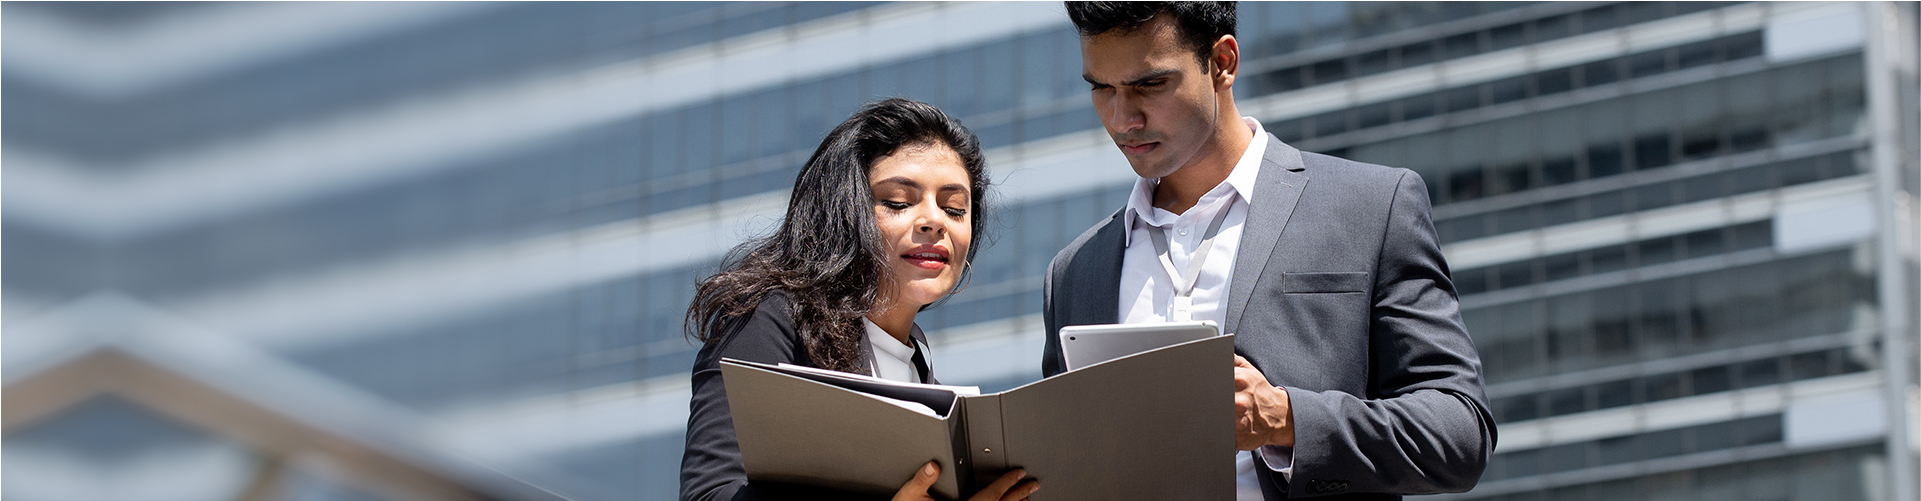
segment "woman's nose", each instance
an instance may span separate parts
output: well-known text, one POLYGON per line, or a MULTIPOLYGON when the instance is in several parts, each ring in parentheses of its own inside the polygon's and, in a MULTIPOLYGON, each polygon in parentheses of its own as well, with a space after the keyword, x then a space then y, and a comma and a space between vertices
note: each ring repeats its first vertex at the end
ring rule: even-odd
POLYGON ((923 215, 916 223, 916 227, 917 231, 929 233, 938 233, 944 231, 944 225, 941 224, 935 216, 923 215))

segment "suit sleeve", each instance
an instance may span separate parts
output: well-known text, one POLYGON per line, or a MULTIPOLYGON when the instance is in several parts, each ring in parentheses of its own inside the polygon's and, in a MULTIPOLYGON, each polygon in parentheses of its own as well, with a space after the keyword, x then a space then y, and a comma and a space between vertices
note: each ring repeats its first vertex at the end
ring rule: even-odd
POLYGON ((1043 278, 1043 315, 1045 335, 1042 358, 1042 377, 1050 377, 1065 372, 1065 367, 1058 336, 1060 326, 1055 309, 1057 302, 1055 296, 1055 276, 1065 265, 1058 256, 1050 264, 1043 278))
POLYGON ((696 501, 806 499, 859 499, 854 495, 802 486, 748 481, 741 458, 719 362, 724 357, 772 364, 787 363, 810 365, 791 323, 784 298, 771 297, 720 341, 708 344, 697 356, 692 376, 690 412, 681 472, 681 501, 696 501))
POLYGON ((1458 300, 1433 231, 1425 187, 1417 174, 1405 170, 1395 189, 1377 264, 1370 316, 1371 400, 1336 391, 1318 392, 1286 386, 1296 427, 1292 483, 1271 472, 1278 485, 1287 485, 1291 498, 1344 492, 1375 492, 1407 495, 1467 491, 1477 483, 1495 443, 1496 431, 1486 405, 1480 362, 1459 314, 1458 300))

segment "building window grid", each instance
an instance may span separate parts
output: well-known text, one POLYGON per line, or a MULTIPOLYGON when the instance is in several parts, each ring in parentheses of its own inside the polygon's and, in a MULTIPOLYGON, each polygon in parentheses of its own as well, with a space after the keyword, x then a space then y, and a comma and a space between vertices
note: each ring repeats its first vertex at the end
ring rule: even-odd
POLYGON ((1684 356, 1737 346, 1811 337, 1870 328, 1853 314, 1857 308, 1875 303, 1872 277, 1852 268, 1852 248, 1728 267, 1709 268, 1690 274, 1654 278, 1489 306, 1463 307, 1462 316, 1485 362, 1487 382, 1497 384, 1635 362, 1684 356))
MULTIPOLYGON (((1094 200, 1090 200, 1086 203, 1074 203, 1056 202, 1049 204, 1061 208, 1078 206, 1082 209, 1093 209, 1091 210, 1073 210, 1077 213, 1085 212, 1089 214, 1070 215, 1057 209, 1052 210, 1060 216, 1048 219, 1073 219, 1076 224, 1071 224, 1076 229, 1092 222, 1098 215, 1091 213, 1107 207, 1094 200)), ((674 333, 676 339, 664 339, 660 341, 676 341, 679 331, 678 327, 679 313, 676 308, 667 308, 674 311, 663 311, 651 316, 657 319, 665 320, 665 322, 656 321, 657 325, 653 328, 643 330, 655 332, 657 336, 664 333, 674 333)), ((677 370, 681 364, 679 359, 688 357, 687 351, 673 348, 671 342, 664 345, 657 341, 646 345, 655 348, 666 348, 659 358, 659 362, 665 362, 665 367, 673 367, 677 370)), ((956 307, 939 309, 929 312, 934 313, 944 310, 955 311, 968 307, 963 305, 969 303, 978 303, 988 299, 998 300, 1001 298, 986 298, 982 297, 965 299, 952 305, 956 307)), ((986 319, 997 318, 1006 314, 993 311, 979 311, 972 315, 962 315, 970 319, 986 319)), ((1100 193, 1095 197, 1107 199, 1119 199, 1125 196, 1124 186, 1111 189, 1112 193, 1100 193)), ((649 298, 647 303, 656 305, 663 304, 678 306, 684 304, 684 300, 672 300, 664 302, 649 298)), ((648 290, 671 290, 684 288, 663 283, 648 290)), ((691 270, 683 273, 676 273, 687 275, 679 278, 690 284, 696 277, 695 273, 691 270)), ((933 321, 929 325, 938 325, 938 327, 947 327, 948 322, 941 320, 929 319, 933 321)), ((1012 291, 1017 296, 1031 295, 1036 291, 1024 290, 1012 291)), ((675 373, 672 369, 663 373, 650 368, 645 372, 661 375, 665 375, 675 373)), ((1057 248, 1060 242, 1046 242, 1039 245, 1041 247, 1053 246, 1057 248)), ((1075 233, 1071 231, 1052 232, 1062 234, 1075 233)), ((1016 305, 1021 301, 1015 300, 1010 303, 1016 305)), ((654 365, 658 362, 651 362, 647 365, 654 365)), ((1031 216, 1022 219, 1032 220, 1031 216)), ((1071 225, 1064 222, 1063 227, 1071 225)), ((1016 298, 1008 297, 1009 301, 1016 298)), ((690 344, 687 348, 693 348, 690 344)))
MULTIPOLYGON (((707 150, 705 147, 697 149, 702 151, 689 150, 690 156, 704 156, 719 153, 719 151, 707 150)), ((692 162, 686 163, 674 162, 683 165, 691 165, 692 162)))
MULTIPOLYGON (((1077 129, 1070 126, 1064 126, 1063 122, 1069 122, 1077 111, 1076 109, 1066 109, 1050 115, 1030 116, 1030 118, 1016 120, 1015 125, 1019 132, 1017 136, 1028 139, 1061 133, 1077 129)), ((1030 90, 1024 92, 1023 96, 1031 96, 1026 100, 1032 102, 1032 96, 1038 96, 1040 80, 1024 78, 1018 78, 1023 81, 1035 80, 1024 86, 1030 90)), ((1037 43, 1046 44, 1057 41, 1051 40, 1043 40, 1038 37, 1030 36, 1022 39, 1024 43, 1037 43)), ((699 199, 691 199, 668 204, 672 206, 698 205, 699 199)), ((1070 97, 1061 99, 1077 108, 1085 105, 1070 97)), ((1057 103, 1046 103, 1037 105, 1043 107, 1062 106, 1057 103)), ((1054 34, 1054 37, 1067 38, 1061 35, 1071 35, 1071 31, 1064 31, 1060 34, 1054 34)), ((1044 51, 1051 59, 1057 51, 1044 51)), ((870 74, 880 68, 871 68, 866 72, 870 74)), ((1061 89, 1057 93, 1072 85, 1059 85, 1061 89)), ((750 173, 763 172, 756 169, 749 169, 750 173)), ((985 128, 993 128, 997 124, 987 124, 985 128)), ((1014 109, 1029 109, 1029 106, 1014 109)), ((919 60, 915 62, 924 62, 928 60, 919 60)), ((730 152, 738 149, 729 148, 730 152)), ((764 165, 762 169, 770 168, 764 165)), ((1020 51, 1024 53, 1033 51, 1020 51)))
MULTIPOLYGON (((598 344, 598 341, 589 339, 568 339, 568 344, 576 344, 580 346, 570 346, 570 351, 585 351, 590 353, 577 353, 568 359, 572 365, 559 371, 566 374, 569 379, 589 380, 593 377, 574 375, 574 373, 590 369, 595 364, 582 361, 581 357, 619 358, 606 355, 608 351, 612 349, 598 344)), ((571 293, 568 300, 576 306, 572 310, 574 316, 569 318, 568 332, 580 332, 585 333, 596 330, 603 330, 595 327, 596 319, 601 318, 603 315, 582 310, 586 305, 579 303, 586 301, 600 301, 598 297, 586 292, 571 293)), ((395 375, 393 379, 404 380, 410 380, 432 371, 429 366, 415 366, 409 365, 402 369, 407 373, 395 375)), ((601 165, 607 160, 582 159, 577 162, 582 166, 591 165, 601 165)), ((523 329, 513 329, 529 332, 546 329, 552 326, 539 326, 532 324, 523 329)), ((662 359, 673 358, 689 358, 685 351, 669 353, 663 355, 673 355, 662 359)), ((485 357, 467 357, 466 361, 470 363, 485 357)), ((1745 374, 1749 372, 1745 369, 1736 369, 1734 374, 1745 374)), ((585 174, 576 174, 577 180, 590 178, 585 174)), ((667 373, 685 373, 685 368, 678 368, 679 369, 667 373)), ((584 210, 578 207, 570 207, 564 210, 571 211, 584 210)), ((717 155, 723 152, 716 145, 716 150, 712 154, 717 155)), ((685 304, 685 300, 675 303, 669 300, 668 304, 685 304)), ((1397 107, 1393 111, 1400 114, 1403 110, 1397 107)), ((508 386, 497 382, 492 384, 499 386, 508 386)), ((500 345, 508 345, 513 343, 496 343, 500 345)), ((710 191, 719 189, 709 186, 710 191)), ((1689 383, 1682 383, 1683 388, 1689 383)), ((653 346, 658 343, 646 345, 653 346)), ((572 216, 572 211, 567 214, 572 216)), ((1071 230, 1068 234, 1071 238, 1071 230)), ((1793 370, 1791 365, 1789 371, 1793 370)))
POLYGON ((1437 215, 1435 223, 1440 240, 1447 243, 1510 233, 1731 196, 1753 193, 1803 184, 1859 175, 1853 163, 1854 149, 1746 167, 1705 168, 1709 173, 1671 180, 1646 180, 1660 178, 1651 176, 1620 188, 1590 191, 1586 194, 1562 198, 1535 196, 1537 202, 1496 211, 1473 212, 1463 215, 1437 215))
POLYGON ((1494 481, 1559 473, 1670 457, 1781 443, 1784 437, 1782 414, 1770 414, 1714 423, 1588 441, 1554 445, 1541 448, 1494 454, 1481 480, 1494 481))
POLYGON ((472 401, 494 401, 538 394, 580 390, 654 377, 684 375, 691 367, 693 350, 699 346, 682 335, 680 319, 691 293, 691 285, 712 264, 596 285, 584 286, 523 302, 475 318, 381 335, 388 340, 377 355, 354 347, 307 350, 286 354, 294 360, 412 406, 430 409, 472 401), (555 332, 572 333, 566 336, 553 336, 555 332))
MULTIPOLYGON (((1563 183, 1571 183, 1583 178, 1595 178, 1610 177, 1623 173, 1624 158, 1618 142, 1605 141, 1588 146, 1584 164, 1579 165, 1573 160, 1581 160, 1580 155, 1568 158, 1555 157, 1539 160, 1540 172, 1538 176, 1522 170, 1533 167, 1525 163, 1516 163, 1512 169, 1504 167, 1495 170, 1515 175, 1506 175, 1510 185, 1531 187, 1521 193, 1545 193, 1534 191, 1543 186, 1553 187, 1563 183), (1520 184, 1522 179, 1528 179, 1527 184, 1520 184)), ((1491 175, 1478 168, 1470 168, 1445 176, 1429 175, 1431 196, 1439 203, 1450 205, 1461 202, 1448 200, 1449 194, 1461 199, 1459 193, 1468 192, 1471 203, 1486 198, 1476 187, 1491 175), (1451 183, 1455 186, 1450 190, 1445 183, 1451 183)), ((1730 137, 1741 138, 1740 147, 1732 151, 1750 151, 1765 147, 1765 134, 1757 134, 1759 130, 1744 134, 1739 130, 1735 130, 1730 137)), ((1378 149, 1383 145, 1391 145, 1397 142, 1393 140, 1347 147, 1337 147, 1327 151, 1331 154, 1344 155, 1368 149, 1378 149)), ((1496 116, 1487 118, 1504 119, 1528 115, 1520 112, 1538 112, 1543 110, 1533 109, 1525 110, 1513 109, 1496 116)), ((1383 139, 1418 138, 1423 131, 1407 131, 1408 136, 1392 136, 1383 139)), ((1430 156, 1421 158, 1414 166, 1419 170, 1423 168, 1418 162, 1434 163, 1435 159, 1430 156)), ((1455 129, 1464 128, 1465 124, 1455 124, 1455 129)), ((1666 145, 1662 144, 1659 149, 1666 152, 1666 145)), ((1311 145, 1307 145, 1308 150, 1317 149, 1311 145)), ((1494 198, 1508 198, 1508 196, 1495 196, 1494 198)), ((1729 129, 1743 129, 1735 126, 1729 129)))
MULTIPOLYGON (((471 83, 543 72, 577 70, 596 63, 644 58, 719 40, 722 22, 761 29, 833 16, 870 6, 852 2, 805 2, 805 6, 771 5, 743 9, 680 5, 676 2, 507 6, 472 18, 361 44, 350 44, 288 63, 278 63, 216 79, 207 84, 90 109, 79 100, 64 104, 63 118, 15 121, 7 134, 43 136, 82 157, 110 164, 277 125, 330 110, 376 106, 471 83), (169 118, 181 109, 197 109, 198 121, 169 118), (749 24, 741 19, 766 18, 749 24)), ((46 91, 22 88, 23 97, 46 91)), ((13 113, 36 113, 30 106, 13 113)))
POLYGON ((1634 464, 1632 468, 1601 467, 1550 476, 1485 483, 1480 490, 1502 493, 1470 498, 1494 501, 1596 500, 1617 499, 1718 499, 1829 500, 1866 501, 1874 498, 1870 484, 1857 480, 1862 469, 1879 462, 1885 448, 1880 445, 1857 446, 1843 449, 1803 452, 1776 445, 1759 445, 1634 464))
MULTIPOLYGON (((1573 205, 1587 198, 1612 194, 1621 201, 1613 204, 1624 207, 1628 192, 1641 187, 1666 184, 1679 184, 1680 193, 1674 200, 1684 203, 1717 198, 1711 194, 1717 191, 1725 196, 1743 194, 1849 176, 1858 173, 1852 158, 1863 143, 1853 137, 1838 137, 1785 146, 1776 149, 1738 153, 1713 159, 1674 165, 1667 169, 1634 172, 1603 179, 1536 189, 1508 196, 1455 203, 1434 208, 1435 220, 1450 220, 1529 208, 1538 205, 1545 214, 1561 211, 1570 212, 1573 205)), ((1558 219, 1544 215, 1544 226, 1593 218, 1568 215, 1558 219)))
POLYGON ((1756 249, 1769 248, 1772 244, 1771 219, 1728 227, 1709 229, 1683 234, 1645 239, 1602 248, 1588 249, 1481 267, 1458 270, 1451 274, 1456 291, 1466 302, 1473 303, 1471 296, 1497 290, 1527 287, 1545 283, 1616 271, 1605 266, 1594 266, 1595 255, 1616 252, 1629 257, 1625 267, 1635 268, 1756 249), (1658 255, 1645 249, 1667 249, 1658 255))
MULTIPOLYGON (((769 144, 792 144, 801 131, 784 137, 739 132, 723 138, 739 122, 765 128, 774 124, 747 119, 739 112, 723 118, 723 108, 787 110, 811 101, 794 97, 788 85, 647 115, 602 130, 584 131, 573 138, 473 169, 412 184, 413 191, 434 190, 449 183, 467 183, 476 178, 499 184, 501 197, 471 197, 494 202, 499 207, 476 207, 469 214, 499 214, 466 228, 483 238, 548 232, 619 220, 613 214, 645 216, 746 195, 774 191, 788 184, 812 147, 710 169, 714 159, 739 149, 771 151, 769 144), (554 179, 574 179, 576 170, 640 171, 642 179, 620 186, 581 185, 575 189, 527 191, 528 186, 549 186, 554 179), (609 164, 604 160, 578 158, 580 150, 600 150, 631 141, 649 142, 640 164, 609 164), (585 210, 601 215, 581 219, 571 213, 585 210)), ((1055 134, 1067 129, 1082 130, 1093 122, 1085 100, 1064 96, 1037 103, 1038 112, 1025 112, 1015 103, 1005 130, 1022 123, 1024 134, 1055 134)), ((333 253, 419 244, 435 239, 382 239, 380 233, 363 231, 367 219, 399 222, 391 218, 365 218, 352 211, 330 211, 320 216, 342 228, 355 228, 358 242, 327 240, 344 246, 333 253)), ((822 89, 830 92, 829 106, 837 103, 846 110, 827 110, 827 116, 843 116, 871 94, 867 89, 875 72, 899 72, 899 68, 888 66, 825 79, 822 89), (837 101, 832 99, 835 89, 853 90, 837 101)), ((1058 47, 1073 40, 1071 29, 1027 34, 1023 39, 1058 47)), ((1052 84, 1032 86, 1056 94, 1069 93, 1073 79, 1063 75, 1052 84)), ((213 231, 247 232, 251 226, 227 226, 213 231)), ((423 193, 409 193, 394 200, 421 201, 423 193)), ((408 190, 405 186, 390 191, 397 196, 408 190)), ((976 55, 977 46, 960 52, 976 55)), ((1009 55, 1021 54, 1008 45, 1009 55)), ((798 109, 785 114, 800 117, 798 109)), ((310 210, 295 217, 308 218, 310 210)), ((317 252, 311 247, 298 252, 317 252)))
MULTIPOLYGON (((684 355, 681 356, 684 357, 684 355)), ((651 370, 648 371, 651 372, 651 370)))
MULTIPOLYGON (((669 377, 685 373, 698 346, 684 337, 681 322, 693 283, 713 269, 715 262, 593 286, 580 287, 547 300, 536 300, 480 320, 395 334, 396 338, 421 340, 400 342, 420 349, 395 348, 396 357, 367 358, 352 350, 334 355, 327 351, 294 355, 330 373, 362 373, 366 385, 402 400, 432 406, 448 399, 474 398, 472 393, 490 388, 547 388, 581 389, 618 382, 621 373, 640 378, 669 377), (395 375, 381 376, 380 366, 413 374, 473 375, 477 378, 425 379, 395 375), (449 353, 436 349, 446 346, 513 346, 487 353, 449 353), (471 341, 477 331, 496 341, 481 343, 471 341), (578 333, 561 339, 548 335, 556 331, 578 333), (590 306, 597 303, 614 304, 605 312, 590 306), (460 342, 435 341, 447 336, 463 338, 460 342), (488 373, 501 377, 477 377, 488 373)), ((1038 285, 1031 276, 1008 271, 1017 259, 1045 260, 1011 250, 983 255, 979 277, 1005 276, 1001 281, 976 279, 976 291, 925 313, 922 325, 933 332, 950 326, 949 317, 967 323, 1038 313, 1038 285)), ((1060 231, 1023 235, 1005 232, 996 246, 1025 246, 1033 249, 1058 248, 1123 198, 1130 186, 1103 189, 1014 208, 1030 219, 1058 220, 1060 231)))
POLYGON ((1667 372, 1662 372, 1513 395, 1490 397, 1490 405, 1497 423, 1512 423, 1659 402, 1668 400, 1791 383, 1813 379, 1867 372, 1871 367, 1856 358, 1851 346, 1775 355, 1667 372))
MULTIPOLYGON (((683 205, 690 202, 688 201, 683 201, 679 203, 675 203, 669 204, 673 206, 678 206, 683 205)), ((676 197, 670 196, 665 198, 669 199, 678 198, 687 198, 685 197, 676 197)), ((723 17, 718 19, 724 20, 729 19, 735 19, 730 17, 723 17)), ((676 23, 679 24, 687 24, 685 23, 676 23)))
MULTIPOLYGON (((1333 58, 1319 51, 1300 52, 1286 50, 1288 43, 1264 44, 1259 42, 1261 34, 1286 39, 1286 31, 1257 34, 1244 67, 1248 70, 1249 92, 1242 95, 1265 95, 1331 83, 1342 80, 1459 58, 1615 28, 1622 25, 1613 20, 1615 8, 1611 5, 1569 13, 1579 6, 1535 6, 1530 10, 1514 6, 1512 11, 1486 16, 1482 22, 1459 23, 1412 30, 1378 39, 1353 42, 1333 58), (1526 17, 1512 22, 1499 20, 1526 17)), ((1644 5, 1639 11, 1651 14, 1635 16, 1634 24, 1733 5, 1740 2, 1636 2, 1644 5)))
MULTIPOLYGON (((1708 256, 1632 268, 1627 266, 1629 249, 1623 246, 1601 246, 1570 256, 1565 254, 1558 257, 1571 258, 1565 261, 1549 261, 1553 265, 1578 270, 1582 267, 1591 267, 1593 271, 1590 275, 1550 281, 1517 289, 1505 289, 1462 297, 1461 307, 1465 309, 1491 308, 1518 303, 1541 297, 1577 294, 1635 283, 1641 281, 1661 280, 1765 263, 1782 257, 1771 248, 1755 248, 1713 256, 1708 256)), ((1755 232, 1743 232, 1735 235, 1751 235, 1755 232)))
MULTIPOLYGON (((1020 136, 1029 136, 1038 135, 1031 131, 1045 131, 1044 135, 1048 135, 1066 132, 1075 128, 1059 125, 1060 122, 1071 120, 1073 116, 1085 114, 1080 105, 1085 104, 1071 97, 1062 97, 1053 102, 1041 105, 1043 107, 1067 107, 1068 109, 1060 110, 1053 116, 1044 115, 1018 121, 1020 136)), ((1347 117, 1331 123, 1330 127, 1348 127, 1350 122, 1347 117)), ((689 204, 697 204, 699 200, 688 200, 676 205, 689 204)), ((762 164, 769 168, 778 169, 776 165, 762 164)), ((1519 181, 1507 184, 1521 185, 1519 181)), ((1478 102, 1484 98, 1476 98, 1478 102)), ((1652 164, 1654 160, 1646 160, 1652 164)), ((1662 158, 1669 158, 1665 154, 1662 158)), ((994 124, 987 127, 993 128, 994 124)))
MULTIPOLYGON (((1074 39, 1070 29, 1041 31, 1016 38, 1008 54, 1024 62, 1012 64, 1019 69, 1008 76, 1021 83, 1015 90, 1016 99, 1006 100, 984 95, 977 97, 987 104, 1004 101, 1011 108, 986 110, 962 119, 982 137, 983 148, 992 148, 1085 129, 1098 123, 1087 117, 1085 96, 1073 96, 1074 80, 1055 74, 1066 58, 1064 44, 1074 39), (1044 77, 1028 78, 1031 71, 1048 70, 1044 77), (1043 50, 1024 50, 1019 48, 1039 48, 1043 50)), ((708 183, 776 171, 795 172, 799 166, 795 158, 802 158, 816 146, 811 139, 825 133, 830 123, 813 124, 818 131, 792 131, 785 140, 734 132, 738 147, 731 145, 722 150, 739 152, 718 166, 683 160, 675 171, 664 171, 653 165, 649 189, 655 193, 681 186, 708 183), (748 143, 778 141, 787 148, 748 143), (663 172, 675 172, 675 177, 661 176, 663 172), (726 171, 717 175, 706 171, 726 171)), ((831 108, 824 116, 846 116, 862 101, 900 95, 941 104, 945 100, 944 83, 937 60, 985 57, 983 52, 1002 44, 990 44, 893 64, 872 66, 859 70, 863 98, 829 98, 831 108), (930 76, 905 78, 908 74, 930 76)), ((776 101, 760 105, 780 107, 805 100, 760 98, 761 93, 778 92, 788 87, 814 84, 808 82, 716 100, 723 107, 733 107, 738 100, 755 99, 776 101)), ((718 199, 695 198, 659 205, 658 211, 704 204, 718 199)), ((977 105, 961 104, 960 109, 985 108, 977 105)), ((733 129, 732 124, 721 127, 722 133, 733 129)), ((760 122, 743 116, 739 122, 760 122)), ((842 80, 831 76, 825 81, 842 80)), ((739 109, 760 109, 754 106, 739 109)))
MULTIPOLYGON (((1324 113, 1316 116, 1276 122, 1270 127, 1284 141, 1310 148, 1335 147, 1352 143, 1371 142, 1379 138, 1342 138, 1342 134, 1356 134, 1368 128, 1356 129, 1336 127, 1332 130, 1311 126, 1323 123, 1346 124, 1351 120, 1340 116, 1356 114, 1370 106, 1390 106, 1400 110, 1401 120, 1391 121, 1381 126, 1393 125, 1441 114, 1457 114, 1518 100, 1549 97, 1587 89, 1615 85, 1624 82, 1607 69, 1635 56, 1631 55, 1612 59, 1538 71, 1494 81, 1443 89, 1382 103, 1324 113)), ((1758 57, 1761 49, 1761 33, 1757 31, 1674 47, 1654 50, 1644 54, 1673 52, 1696 46, 1709 48, 1718 58, 1702 60, 1702 65, 1721 64, 1758 57)), ((1651 75, 1689 70, 1700 66, 1663 66, 1661 71, 1651 75)), ((1450 125, 1462 125, 1457 118, 1450 125)))
MULTIPOLYGON (((1451 198, 1463 198, 1458 194, 1465 193, 1469 199, 1478 199, 1482 197, 1481 190, 1472 187, 1484 185, 1486 172, 1481 169, 1469 169, 1445 176, 1428 175, 1431 195, 1439 206, 1437 212, 1446 212, 1445 204, 1449 203, 1451 198), (1462 178, 1468 174, 1473 174, 1472 178, 1462 178)), ((1639 161, 1645 168, 1672 165, 1671 142, 1667 140, 1665 135, 1651 135, 1643 134, 1638 136, 1642 149, 1655 148, 1661 154, 1657 156, 1639 155, 1639 161)), ((1713 150, 1717 154, 1738 153, 1756 150, 1766 143, 1753 139, 1760 132, 1753 127, 1740 127, 1724 126, 1727 132, 1719 136, 1729 145, 1733 145, 1735 137, 1741 139, 1740 150, 1735 150, 1732 146, 1713 150)), ((1598 158, 1608 158, 1605 153, 1616 150, 1601 150, 1591 145, 1588 149, 1586 167, 1594 174, 1617 175, 1621 170, 1608 170, 1604 172, 1599 168, 1598 158)), ((1445 227, 1442 232, 1443 238, 1449 241, 1474 238, 1491 234, 1490 229, 1481 227, 1464 227, 1464 231, 1457 233, 1448 231, 1445 227)), ((1561 172, 1565 172, 1571 169, 1566 161, 1558 158, 1534 162, 1546 172, 1546 168, 1553 166, 1561 172)), ((1851 105, 1859 100, 1846 96, 1859 93, 1859 87, 1849 89, 1841 89, 1838 93, 1840 98, 1835 100, 1851 105)), ((1616 204, 1596 205, 1598 212, 1614 212, 1627 210, 1625 206, 1615 207, 1616 204)), ((1533 179, 1546 177, 1546 173, 1538 174, 1528 173, 1527 177, 1529 185, 1520 194, 1535 189, 1533 179)), ((1841 132, 1838 127, 1822 127, 1824 134, 1841 132)), ((1844 66, 1854 64, 1853 57, 1837 61, 1844 66)), ((1845 108, 1836 110, 1833 113, 1859 113, 1845 108)), ((1754 115, 1766 118, 1768 113, 1745 113, 1741 116, 1754 115)), ((1508 176, 1510 183, 1519 183, 1520 176, 1508 176)), ((1800 139, 1805 140, 1817 139, 1797 132, 1800 139)), ((1456 146, 1457 141, 1448 143, 1449 146, 1456 146)), ((1782 136, 1781 142, 1787 140, 1788 136, 1782 136)), ((1835 63, 1837 60, 1829 60, 1828 63, 1835 63)), ((1530 164, 1516 164, 1526 167, 1530 164)), ((1636 143, 1631 141, 1626 143, 1631 145, 1636 143)), ((1606 142, 1596 144, 1606 145, 1606 142)), ((1577 155, 1576 160, 1582 159, 1577 155)))
MULTIPOLYGON (((684 337, 682 320, 694 283, 718 266, 716 261, 607 283, 580 287, 471 320, 389 334, 392 357, 368 357, 363 350, 323 350, 289 354, 305 363, 413 405, 435 407, 455 401, 540 393, 537 389, 576 390, 620 382, 622 377, 676 377, 690 368, 697 344, 684 337), (445 346, 498 347, 484 352, 448 351, 445 346), (572 332, 570 336, 551 336, 552 332, 572 332), (477 335, 493 341, 475 341, 477 335)), ((983 254, 974 291, 924 314, 923 327, 935 332, 955 322, 971 323, 1038 313, 1038 277, 1012 271, 1018 266, 1044 269, 1045 263, 1035 249, 1057 249, 1124 199, 1131 185, 1102 188, 1078 195, 1028 204, 1008 210, 1021 212, 1024 220, 1053 220, 1055 232, 1004 232, 995 247, 1027 247, 983 254)))
MULTIPOLYGON (((722 174, 709 170, 695 168, 701 158, 709 158, 732 149, 722 147, 709 140, 686 141, 689 137, 667 144, 691 149, 675 157, 671 163, 685 181, 678 183, 659 178, 651 179, 631 189, 619 188, 602 189, 582 194, 600 203, 630 205, 637 203, 646 209, 641 214, 657 213, 679 208, 696 206, 716 200, 765 191, 785 184, 804 153, 794 150, 783 156, 758 159, 729 168, 722 174), (625 197, 638 197, 644 201, 630 203, 625 197), (689 181, 696 184, 673 188, 689 181)), ((1033 119, 1022 119, 1031 126, 1020 127, 1025 134, 1031 131, 1059 132, 1076 128, 1068 125, 1078 118, 1084 124, 1097 128, 1091 117, 1085 117, 1084 102, 1071 96, 1063 96, 1050 106, 1073 106, 1033 119)), ((676 118, 691 118, 698 120, 714 111, 705 106, 677 112, 676 118)), ((555 201, 546 212, 570 210, 575 201, 555 201)), ((625 213, 624 209, 605 210, 596 207, 587 209, 608 213, 625 213)), ((518 223, 502 222, 496 226, 511 226, 518 223)), ((656 156, 663 149, 672 152, 673 148, 656 148, 656 156)), ((800 99, 782 100, 796 103, 800 99)))

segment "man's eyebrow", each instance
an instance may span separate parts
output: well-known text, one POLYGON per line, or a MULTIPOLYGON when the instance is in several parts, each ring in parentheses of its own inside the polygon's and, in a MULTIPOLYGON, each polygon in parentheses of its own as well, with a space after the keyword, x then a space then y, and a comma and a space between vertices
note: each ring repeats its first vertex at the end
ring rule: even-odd
POLYGON ((1179 73, 1179 70, 1173 69, 1160 69, 1123 83, 1124 85, 1133 86, 1137 86, 1145 84, 1150 81, 1166 77, 1173 74, 1179 73))
MULTIPOLYGON (((1166 77, 1180 72, 1176 69, 1162 69, 1153 71, 1120 84, 1128 86, 1137 86, 1142 85, 1150 81, 1166 77)), ((1110 85, 1098 81, 1089 74, 1083 73, 1082 77, 1088 83, 1092 85, 1110 85)))

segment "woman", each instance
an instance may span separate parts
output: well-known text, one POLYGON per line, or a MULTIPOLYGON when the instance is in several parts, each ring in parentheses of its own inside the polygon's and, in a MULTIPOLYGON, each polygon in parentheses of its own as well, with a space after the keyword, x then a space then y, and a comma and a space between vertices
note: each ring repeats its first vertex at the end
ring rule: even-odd
MULTIPOLYGON (((847 497, 806 487, 746 482, 719 366, 722 357, 769 363, 789 363, 911 382, 934 382, 920 329, 912 323, 917 312, 966 286, 963 281, 983 228, 980 207, 988 183, 977 139, 971 132, 930 104, 901 99, 890 99, 866 105, 829 133, 799 173, 784 220, 775 234, 737 246, 720 272, 700 283, 686 318, 691 333, 704 342, 693 369, 691 413, 682 470, 681 500, 847 497)), ((1014 469, 973 497, 977 500, 1021 500, 1039 487, 1033 480, 1016 486, 1025 473, 1014 469)), ((902 485, 893 499, 931 499, 926 491, 938 476, 938 466, 931 461, 902 485)))

